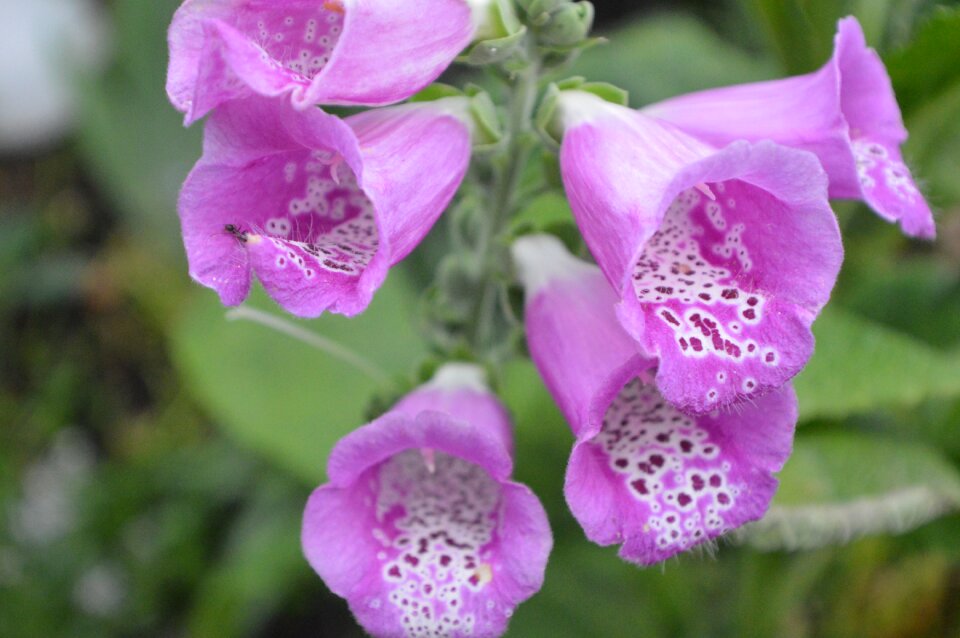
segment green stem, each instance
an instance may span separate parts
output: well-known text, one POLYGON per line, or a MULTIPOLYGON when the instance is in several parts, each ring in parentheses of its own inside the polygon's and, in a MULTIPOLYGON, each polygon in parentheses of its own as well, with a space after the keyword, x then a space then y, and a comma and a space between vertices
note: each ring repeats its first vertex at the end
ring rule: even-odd
POLYGON ((341 344, 320 335, 310 330, 301 327, 283 318, 248 306, 240 306, 227 311, 226 316, 227 320, 245 320, 253 322, 287 335, 342 361, 360 371, 374 381, 384 386, 390 384, 390 377, 376 365, 359 354, 341 344))
POLYGON ((490 356, 494 340, 494 329, 502 271, 506 258, 497 242, 507 222, 516 212, 518 189, 524 166, 528 160, 531 148, 531 123, 537 95, 540 70, 540 61, 534 47, 530 47, 531 64, 519 73, 511 94, 509 123, 505 165, 496 174, 496 181, 490 201, 490 221, 477 244, 477 255, 484 265, 485 279, 478 304, 478 310, 471 341, 477 352, 490 356))

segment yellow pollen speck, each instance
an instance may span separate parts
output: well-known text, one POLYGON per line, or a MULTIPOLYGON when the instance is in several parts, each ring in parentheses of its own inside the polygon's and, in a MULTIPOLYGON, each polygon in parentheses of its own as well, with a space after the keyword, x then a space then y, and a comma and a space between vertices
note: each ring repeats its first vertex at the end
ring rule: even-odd
POLYGON ((486 563, 481 563, 475 571, 475 575, 478 579, 481 585, 485 585, 493 581, 493 574, 491 566, 486 563))
POLYGON ((340 0, 325 0, 323 3, 323 8, 326 10, 343 15, 345 12, 344 6, 340 0))

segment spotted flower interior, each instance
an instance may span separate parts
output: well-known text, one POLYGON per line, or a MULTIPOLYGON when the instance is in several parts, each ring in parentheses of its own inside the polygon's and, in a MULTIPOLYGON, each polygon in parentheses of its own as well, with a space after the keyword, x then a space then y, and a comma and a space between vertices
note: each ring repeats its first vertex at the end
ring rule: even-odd
MULTIPOLYGON (((600 480, 609 494, 595 502, 612 502, 616 529, 608 540, 623 540, 622 556, 642 564, 652 564, 705 542, 764 514, 777 483, 770 472, 778 470, 789 453, 793 423, 787 395, 766 398, 763 411, 748 407, 736 414, 694 417, 681 412, 662 397, 655 387, 635 378, 626 384, 606 409, 600 433, 582 443, 571 464, 570 473, 581 476, 588 463, 597 469, 593 484, 600 480), (742 429, 753 429, 749 436, 755 447, 745 444, 742 429)), ((591 503, 571 502, 576 513, 597 506, 591 503)))
POLYGON ((346 9, 340 0, 286 2, 278 7, 276 2, 260 0, 247 1, 233 16, 232 26, 247 36, 261 48, 263 61, 279 66, 291 74, 291 79, 307 83, 320 72, 330 59, 341 33, 346 9))
POLYGON ((512 608, 498 608, 497 601, 484 592, 500 568, 496 551, 501 493, 500 484, 477 465, 443 453, 434 453, 427 463, 419 450, 408 450, 383 463, 371 484, 374 492, 377 525, 370 532, 382 548, 376 555, 381 565, 384 596, 371 598, 366 605, 388 605, 395 608, 407 637, 473 635, 492 615, 511 616, 512 608))
POLYGON ((779 386, 804 364, 811 341, 808 329, 799 319, 801 312, 777 294, 792 286, 777 281, 791 270, 790 255, 780 253, 769 237, 788 230, 777 231, 774 226, 786 207, 766 192, 736 179, 684 190, 670 206, 657 232, 647 243, 632 268, 632 291, 644 314, 645 342, 666 361, 667 368, 683 369, 682 393, 675 402, 700 412, 724 405, 765 388, 779 386))
POLYGON ((246 217, 230 223, 231 229, 224 229, 235 235, 234 228, 242 234, 237 237, 242 244, 256 244, 267 241, 260 249, 273 257, 271 262, 261 257, 258 272, 270 268, 287 272, 288 276, 312 279, 321 271, 352 277, 358 276, 371 260, 377 249, 379 241, 373 205, 359 187, 351 169, 334 153, 326 151, 289 153, 283 157, 271 157, 264 168, 274 183, 270 189, 278 201, 272 205, 250 209, 246 217))

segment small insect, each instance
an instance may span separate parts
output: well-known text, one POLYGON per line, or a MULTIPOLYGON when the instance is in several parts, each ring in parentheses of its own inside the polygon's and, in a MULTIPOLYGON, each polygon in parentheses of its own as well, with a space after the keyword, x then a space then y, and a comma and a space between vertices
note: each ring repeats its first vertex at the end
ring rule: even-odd
POLYGON ((224 227, 224 231, 231 235, 235 238, 241 243, 247 243, 247 232, 242 230, 237 226, 233 224, 226 224, 224 227))

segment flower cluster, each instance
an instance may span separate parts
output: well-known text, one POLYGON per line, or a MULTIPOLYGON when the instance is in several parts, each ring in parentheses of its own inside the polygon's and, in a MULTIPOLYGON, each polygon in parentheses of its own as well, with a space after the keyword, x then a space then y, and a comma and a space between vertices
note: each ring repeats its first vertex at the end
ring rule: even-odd
MULTIPOLYGON (((798 407, 790 382, 813 353, 812 323, 828 299, 843 259, 840 233, 827 196, 859 198, 912 236, 933 237, 933 218, 899 153, 906 135, 886 72, 852 17, 840 22, 834 56, 821 70, 803 77, 706 91, 631 110, 607 87, 574 80, 553 85, 542 97, 536 119, 548 143, 558 143, 561 176, 580 234, 595 263, 578 259, 553 235, 527 235, 512 241, 514 271, 526 294, 525 325, 529 353, 576 436, 564 485, 568 505, 591 541, 620 545, 623 559, 649 566, 763 516, 791 448, 798 407)), ((495 285, 509 232, 505 222, 519 207, 516 176, 523 167, 541 69, 572 56, 588 32, 593 10, 587 2, 427 0, 415 4, 376 0, 185 0, 170 28, 169 97, 189 124, 207 115, 203 155, 185 182, 178 205, 191 276, 233 306, 247 298, 254 277, 284 310, 301 317, 361 313, 393 267, 416 247, 455 197, 496 112, 485 93, 446 90, 395 106, 428 86, 471 42, 480 41, 464 59, 505 70, 513 105, 500 157, 474 178, 495 193, 478 247, 484 285, 495 285), (377 107, 341 118, 317 106, 377 107)), ((378 418, 342 439, 328 459, 329 481, 310 496, 303 523, 303 548, 311 565, 335 593, 346 598, 360 623, 376 636, 497 636, 518 604, 540 589, 552 540, 545 512, 531 491, 512 480, 512 435, 509 417, 487 384, 483 365, 460 363, 451 347, 435 375, 378 418)), ((482 351, 488 339, 468 330, 462 336, 475 358, 494 368, 501 358, 482 351)))

